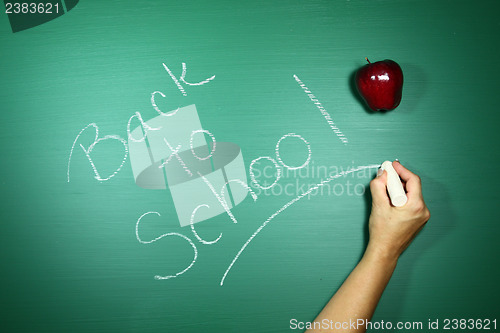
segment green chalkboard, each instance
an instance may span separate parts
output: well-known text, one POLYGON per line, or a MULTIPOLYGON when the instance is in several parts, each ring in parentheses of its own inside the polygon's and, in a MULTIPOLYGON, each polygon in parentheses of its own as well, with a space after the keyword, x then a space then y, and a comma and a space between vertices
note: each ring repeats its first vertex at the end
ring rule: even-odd
POLYGON ((52 1, 61 12, 54 14, 34 13, 32 22, 21 13, 0 13, 1 191, 1 327, 4 332, 277 332, 298 331, 290 323, 312 321, 359 260, 367 241, 367 219, 370 212, 369 183, 382 161, 397 159, 422 177, 424 196, 433 217, 401 259, 372 320, 376 322, 421 322, 425 332, 430 321, 438 320, 443 333, 446 319, 492 320, 499 320, 499 265, 498 174, 499 112, 497 104, 500 72, 499 1, 348 1, 65 1, 52 1), (391 59, 400 64, 405 78, 401 105, 393 112, 370 112, 357 95, 353 82, 354 72, 366 63, 365 56, 372 61, 391 59))

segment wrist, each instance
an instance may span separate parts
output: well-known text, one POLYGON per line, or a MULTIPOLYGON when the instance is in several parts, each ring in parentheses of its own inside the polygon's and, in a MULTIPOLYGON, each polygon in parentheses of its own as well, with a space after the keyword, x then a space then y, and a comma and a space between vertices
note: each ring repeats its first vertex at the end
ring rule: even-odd
POLYGON ((387 265, 396 266, 397 262, 399 258, 399 254, 395 251, 389 249, 389 248, 382 246, 375 246, 369 242, 364 254, 363 257, 370 260, 374 260, 381 264, 387 265))

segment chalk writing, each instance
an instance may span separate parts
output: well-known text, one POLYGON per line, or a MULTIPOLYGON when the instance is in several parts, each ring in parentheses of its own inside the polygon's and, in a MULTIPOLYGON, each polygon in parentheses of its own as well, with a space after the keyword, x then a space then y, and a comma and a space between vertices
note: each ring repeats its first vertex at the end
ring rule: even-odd
POLYGON ((222 236, 222 232, 215 240, 211 241, 207 241, 201 238, 196 231, 194 225, 194 217, 199 208, 203 207, 210 208, 209 205, 205 204, 200 204, 202 205, 198 205, 193 211, 191 217, 190 226, 193 233, 198 240, 203 244, 210 245, 215 243, 219 241, 222 236))
POLYGON ((159 94, 164 98, 166 97, 163 93, 159 91, 156 91, 151 94, 151 103, 153 107, 160 115, 167 116, 172 116, 176 114, 178 112, 179 108, 170 112, 165 113, 160 110, 155 101, 155 95, 158 94, 159 94))
POLYGON ((281 169, 275 159, 272 158, 268 156, 262 156, 252 160, 252 161, 249 167, 249 172, 251 180, 254 184, 256 186, 262 189, 269 189, 273 187, 278 182, 281 177, 281 169), (259 183, 257 182, 253 169, 254 164, 260 160, 265 159, 270 161, 274 164, 277 173, 276 178, 272 184, 268 186, 263 186, 259 183))
MULTIPOLYGON (((312 155, 311 146, 305 138, 295 133, 287 133, 277 141, 275 148, 275 157, 261 156, 252 160, 249 166, 249 172, 251 183, 258 189, 264 190, 273 188, 279 181, 282 175, 282 168, 287 171, 302 169, 309 165, 312 155), (297 166, 290 165, 284 161, 280 153, 280 144, 288 138, 297 138, 305 144, 307 149, 307 157, 301 165, 297 166), (271 162, 276 172, 274 181, 266 187, 256 179, 254 170, 257 163, 262 160, 266 160, 271 162)), ((117 174, 123 166, 128 156, 127 141, 116 135, 107 135, 101 138, 99 136, 99 127, 94 123, 90 123, 79 132, 74 141, 69 154, 67 173, 67 180, 70 181, 70 166, 75 146, 83 133, 92 126, 95 130, 94 141, 86 148, 80 143, 81 148, 91 165, 97 180, 102 181, 108 180, 117 174), (124 148, 124 156, 118 168, 110 176, 102 177, 93 162, 91 155, 93 148, 99 143, 106 140, 115 140, 121 142, 124 148)), ((352 167, 346 171, 330 175, 325 179, 303 191, 297 192, 297 196, 289 201, 267 218, 247 240, 236 254, 225 271, 220 281, 220 285, 223 286, 228 274, 250 243, 275 217, 306 196, 310 197, 312 192, 341 177, 362 170, 381 167, 378 165, 371 165, 354 167, 354 162, 352 167)), ((216 143, 215 136, 210 132, 204 129, 198 129, 191 132, 189 144, 192 155, 197 159, 201 161, 211 158, 216 151, 216 143), (208 136, 212 139, 211 149, 208 155, 204 157, 199 156, 194 152, 193 136, 200 133, 208 136)), ((142 244, 149 244, 171 236, 180 237, 189 243, 193 250, 193 259, 183 270, 171 275, 155 275, 154 279, 163 280, 174 278, 183 274, 193 267, 198 257, 198 250, 194 242, 188 237, 180 233, 174 232, 164 233, 151 240, 143 240, 139 235, 139 227, 144 217, 154 214, 160 217, 160 212, 150 211, 141 215, 136 221, 135 230, 137 240, 142 244)), ((243 187, 256 203, 258 196, 248 184, 240 179, 226 179, 219 192, 205 175, 197 171, 197 175, 201 178, 233 223, 239 222, 232 212, 225 195, 226 188, 231 183, 236 183, 243 187)), ((127 125, 127 134, 130 142, 147 142, 149 133, 161 129, 149 126, 144 120, 140 112, 136 112, 129 119, 127 125), (135 118, 139 121, 144 133, 140 138, 133 137, 131 133, 131 123, 135 118)), ((330 115, 313 94, 298 77, 294 75, 296 81, 320 111, 330 127, 343 144, 349 143, 347 139, 334 123, 330 115)), ((173 73, 164 62, 163 66, 183 96, 188 96, 183 84, 190 86, 200 86, 208 83, 214 79, 215 75, 196 83, 187 82, 185 78, 187 70, 186 64, 182 62, 182 72, 179 80, 173 73)), ((158 167, 163 168, 175 157, 189 176, 193 178, 193 174, 179 154, 183 145, 179 144, 174 148, 163 136, 163 141, 171 152, 158 167)), ((192 210, 189 225, 194 236, 202 245, 214 245, 222 238, 222 232, 215 240, 205 240, 199 235, 194 226, 195 216, 201 208, 210 209, 208 204, 202 203, 192 210)), ((168 112, 162 112, 155 101, 157 94, 165 99, 165 94, 160 91, 156 91, 151 94, 151 104, 154 110, 161 116, 172 117, 178 113, 179 109, 168 112)))
POLYGON ((255 237, 256 235, 260 233, 265 226, 269 223, 278 215, 286 209, 304 197, 308 195, 313 191, 321 187, 337 178, 349 173, 355 172, 360 170, 372 168, 379 168, 381 165, 370 165, 368 166, 361 166, 357 168, 335 175, 324 180, 298 196, 288 202, 270 216, 252 235, 245 243, 236 255, 226 270, 220 282, 220 285, 223 286, 225 280, 229 272, 232 268, 234 264, 239 258, 241 254, 255 237))
POLYGON ((171 153, 167 159, 160 165, 159 164, 159 168, 164 168, 168 163, 173 156, 175 156, 183 168, 188 174, 191 178, 193 175, 191 171, 190 171, 185 163, 179 155, 179 153, 181 146, 180 144, 174 149, 165 138, 163 138, 165 143, 171 151, 171 153))
POLYGON ((217 199, 226 212, 233 222, 233 223, 237 223, 237 221, 230 209, 227 202, 224 197, 223 197, 217 193, 214 187, 210 182, 204 175, 199 172, 198 173, 198 174, 203 180, 217 199))
POLYGON ((205 84, 209 82, 214 79, 215 79, 215 75, 205 80, 201 81, 197 83, 190 83, 185 80, 186 72, 187 68, 185 63, 182 63, 182 73, 180 79, 183 82, 188 85, 195 86, 197 86, 205 84))
POLYGON ((279 139, 276 145, 275 151, 276 157, 279 163, 283 165, 286 169, 291 170, 295 170, 300 169, 304 167, 310 162, 311 158, 311 148, 309 143, 301 136, 297 134, 293 133, 290 133, 285 135, 279 139), (279 153, 279 149, 281 141, 288 137, 296 137, 302 140, 307 146, 308 152, 308 156, 306 160, 301 166, 297 167, 293 167, 288 165, 283 162, 281 158, 279 153))
POLYGON ((200 160, 206 160, 212 157, 214 152, 215 152, 216 146, 216 142, 215 138, 213 134, 207 130, 194 130, 196 131, 192 131, 190 138, 190 148, 192 153, 194 157, 200 160), (212 140, 212 146, 211 151, 209 155, 205 157, 198 157, 194 151, 193 142, 193 135, 197 133, 205 133, 209 135, 212 140))
POLYGON ((99 139, 99 130, 98 126, 94 123, 90 123, 79 132, 75 139, 71 148, 69 157, 68 161, 67 174, 67 181, 70 182, 70 165, 73 153, 74 148, 78 140, 85 130, 86 131, 89 127, 94 127, 95 131, 95 136, 94 140, 86 150, 82 144, 79 145, 84 152, 90 163, 95 175, 95 178, 99 181, 106 181, 115 176, 120 170, 123 166, 127 158, 128 154, 128 149, 126 141, 122 138, 116 135, 107 135, 99 139), (124 156, 122 161, 120 165, 112 174, 105 178, 102 178, 97 169, 90 154, 95 146, 99 143, 106 140, 116 140, 122 143, 124 147, 124 156))
POLYGON ((141 215, 137 221, 136 226, 136 237, 139 242, 143 244, 149 244, 157 241, 165 237, 173 236, 180 237, 184 239, 189 242, 193 249, 194 253, 194 257, 191 263, 183 270, 173 275, 162 276, 158 275, 155 276, 155 279, 164 280, 177 277, 187 271, 193 266, 196 261, 198 254, 197 248, 190 238, 182 234, 173 232, 169 233, 165 233, 151 240, 147 241, 142 240, 139 235, 139 225, 143 217, 150 214, 155 214, 161 217, 160 213, 154 211, 150 211, 141 215))
POLYGON ((150 130, 158 130, 161 128, 153 128, 143 121, 143 119, 140 113, 136 112, 133 116, 130 117, 128 122, 127 125, 127 129, 128 139, 135 142, 142 142, 146 140, 147 135, 150 130), (130 129, 131 121, 135 118, 137 118, 140 122, 145 133, 140 139, 135 139, 132 135, 130 129))
MULTIPOLYGON (((190 83, 185 80, 186 72, 186 64, 182 62, 182 71, 181 75, 180 80, 181 81, 186 84, 192 86, 197 86, 205 84, 209 82, 215 78, 215 75, 205 80, 201 81, 197 83, 190 83)), ((187 93, 177 78, 168 67, 164 62, 163 66, 178 88, 184 96, 187 96, 187 93)))
POLYGON ((298 77, 297 75, 294 75, 294 77, 297 82, 308 96, 310 99, 316 106, 320 111, 331 128, 338 137, 344 144, 348 144, 348 140, 345 136, 338 128, 333 121, 330 115, 315 96, 305 85, 298 77))

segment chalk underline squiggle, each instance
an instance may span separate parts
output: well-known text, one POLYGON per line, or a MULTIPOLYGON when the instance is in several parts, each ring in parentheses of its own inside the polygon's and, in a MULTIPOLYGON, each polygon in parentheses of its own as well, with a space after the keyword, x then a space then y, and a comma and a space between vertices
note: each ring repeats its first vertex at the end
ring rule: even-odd
POLYGON ((226 270, 221 280, 220 285, 223 286, 225 280, 229 272, 232 268, 234 264, 239 258, 242 253, 253 239, 254 239, 256 235, 260 233, 262 229, 278 215, 286 209, 304 197, 308 195, 313 191, 319 188, 336 179, 351 173, 366 169, 378 168, 382 165, 379 164, 373 164, 375 165, 362 166, 349 170, 340 172, 340 173, 330 177, 326 179, 312 187, 307 191, 283 205, 281 208, 274 213, 259 227, 245 243, 236 255, 226 270))

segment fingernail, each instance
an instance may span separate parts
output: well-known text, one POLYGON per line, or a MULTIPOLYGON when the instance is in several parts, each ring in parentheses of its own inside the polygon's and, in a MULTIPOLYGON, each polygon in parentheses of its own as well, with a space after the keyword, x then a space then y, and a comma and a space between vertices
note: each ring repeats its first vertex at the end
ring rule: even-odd
POLYGON ((380 168, 379 168, 377 172, 377 177, 380 177, 383 173, 384 170, 380 168))

